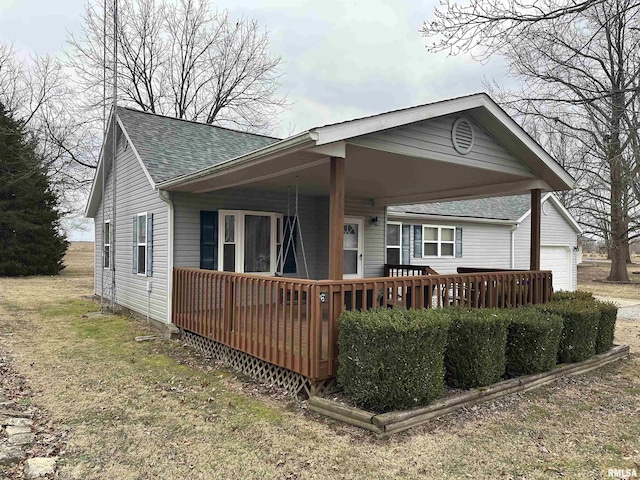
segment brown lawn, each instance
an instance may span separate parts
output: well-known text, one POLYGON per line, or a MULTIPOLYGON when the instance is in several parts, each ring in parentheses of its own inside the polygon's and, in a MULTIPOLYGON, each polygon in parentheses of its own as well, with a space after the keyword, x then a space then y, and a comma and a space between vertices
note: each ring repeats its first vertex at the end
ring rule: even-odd
POLYGON ((606 279, 609 274, 610 268, 610 264, 605 260, 601 260, 597 262, 585 262, 578 266, 578 288, 581 290, 588 290, 593 292, 597 295, 608 297, 627 299, 635 299, 640 300, 640 263, 635 263, 628 266, 628 270, 630 283, 617 283, 607 282, 606 279))
POLYGON ((385 478, 419 479, 452 478, 607 478, 607 468, 640 468, 640 321, 620 321, 616 341, 632 345, 631 359, 582 376, 566 379, 531 393, 516 395, 464 411, 387 440, 376 440, 363 431, 320 418, 308 412, 304 403, 291 400, 211 366, 176 342, 162 341, 135 343, 134 336, 151 332, 143 323, 119 316, 102 319, 83 318, 83 314, 96 310, 97 306, 80 297, 92 293, 91 245, 73 245, 68 256, 68 268, 57 278, 0 279, 0 349, 13 358, 16 369, 28 378, 34 393, 33 404, 47 411, 56 425, 70 430, 66 453, 60 461, 60 479, 167 479, 338 478, 342 479, 385 478))

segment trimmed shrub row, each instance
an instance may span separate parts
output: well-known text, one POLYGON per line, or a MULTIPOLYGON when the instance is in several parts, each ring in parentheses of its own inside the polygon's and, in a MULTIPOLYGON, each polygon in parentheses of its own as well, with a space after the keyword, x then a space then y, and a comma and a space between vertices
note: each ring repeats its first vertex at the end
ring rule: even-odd
POLYGON ((565 363, 581 361, 612 348, 617 310, 615 304, 596 301, 589 292, 559 292, 554 295, 554 301, 543 306, 512 309, 480 309, 406 310, 400 308, 345 312, 340 316, 338 381, 348 396, 358 405, 378 411, 403 409, 428 403, 442 393, 445 381, 450 386, 465 389, 484 386, 497 382, 506 375, 511 377, 548 371, 558 362, 565 363))
POLYGON ((568 292, 554 292, 553 301, 542 308, 548 311, 554 311, 559 314, 572 326, 571 332, 564 333, 560 351, 561 355, 560 362, 580 361, 569 359, 577 356, 587 358, 592 355, 606 352, 613 347, 614 337, 618 308, 614 303, 596 300, 591 292, 582 291, 568 292), (595 337, 592 339, 594 322, 593 315, 594 311, 598 317, 595 337), (584 315, 585 310, 591 312, 584 315), (593 350, 590 348, 593 342, 593 350))
POLYGON ((553 297, 553 302, 558 302, 570 300, 580 300, 591 301, 595 300, 592 292, 576 290, 577 291, 560 291, 554 292, 553 297))
POLYGON ((436 310, 407 310, 399 309, 378 309, 365 312, 349 311, 342 314, 340 318, 338 379, 346 394, 359 405, 377 410, 403 409, 428 403, 441 394, 444 386, 444 355, 450 319, 436 310))
POLYGON ((564 301, 552 302, 539 307, 541 311, 561 316, 563 320, 563 326, 558 355, 558 363, 569 363, 585 360, 595 355, 600 313, 593 301, 577 300, 566 300, 564 301))
POLYGON ((509 323, 506 310, 490 309, 476 309, 468 310, 460 308, 442 311, 451 318, 451 322, 445 355, 446 375, 447 384, 459 388, 466 389, 474 387, 488 385, 497 381, 504 375, 506 362, 505 351, 509 323))
POLYGON ((507 359, 506 372, 508 376, 513 377, 523 375, 539 373, 550 370, 555 367, 563 325, 562 317, 557 315, 542 311, 538 311, 532 308, 523 308, 510 317, 506 354, 507 359))
POLYGON ((603 353, 609 350, 613 347, 615 328, 618 310, 616 303, 608 302, 596 301, 600 311, 600 318, 596 343, 596 354, 603 353))

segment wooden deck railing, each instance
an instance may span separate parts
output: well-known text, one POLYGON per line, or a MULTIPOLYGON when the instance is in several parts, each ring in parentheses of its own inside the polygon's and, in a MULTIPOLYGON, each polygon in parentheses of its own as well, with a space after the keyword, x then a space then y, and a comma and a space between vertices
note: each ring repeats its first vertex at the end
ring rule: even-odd
POLYGON ((428 266, 411 265, 395 264, 385 264, 384 269, 384 277, 395 277, 414 276, 435 275, 439 274, 437 272, 428 266))
POLYGON ((176 268, 174 272, 173 323, 182 328, 316 380, 326 379, 335 376, 337 367, 338 318, 344 310, 399 306, 410 308, 438 308, 454 306, 506 308, 549 301, 552 294, 551 271, 511 271, 469 274, 406 276, 341 280, 304 280, 182 268, 176 268))

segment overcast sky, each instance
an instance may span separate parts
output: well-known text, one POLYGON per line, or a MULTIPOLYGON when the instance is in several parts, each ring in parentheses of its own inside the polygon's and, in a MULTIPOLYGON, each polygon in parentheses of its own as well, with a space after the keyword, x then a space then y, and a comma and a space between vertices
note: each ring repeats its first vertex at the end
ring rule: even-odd
MULTIPOLYGON (((235 16, 244 16, 255 19, 270 33, 272 53, 282 56, 285 69, 282 80, 282 91, 292 104, 291 109, 282 114, 280 134, 284 136, 319 125, 481 91, 484 82, 504 78, 506 71, 501 61, 492 61, 484 66, 468 57, 449 57, 445 54, 428 54, 424 46, 426 41, 418 32, 423 21, 431 17, 437 1, 383 0, 320 1, 314 0, 220 0, 214 3, 218 8, 227 9, 235 16)), ((79 30, 86 0, 0 0, 0 42, 13 41, 17 50, 26 55, 32 53, 57 55, 64 48, 68 32, 79 30)), ((92 239, 92 232, 73 231, 72 240, 92 239)))

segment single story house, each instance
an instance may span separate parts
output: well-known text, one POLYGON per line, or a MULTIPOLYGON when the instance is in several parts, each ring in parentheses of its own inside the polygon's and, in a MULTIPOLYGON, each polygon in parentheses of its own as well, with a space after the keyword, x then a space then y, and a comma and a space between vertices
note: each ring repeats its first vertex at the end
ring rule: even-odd
MULTIPOLYGON (((405 264, 430 267, 441 274, 457 273, 457 268, 479 267, 485 269, 512 270, 525 270, 529 268, 531 217, 531 199, 527 194, 501 197, 388 207, 386 243, 387 247, 387 264, 405 264)), ((575 290, 577 286, 577 267, 579 260, 578 235, 582 233, 581 227, 553 193, 547 193, 542 197, 541 236, 541 269, 553 271, 553 290, 575 290)))
POLYGON ((290 385, 292 389, 317 389, 332 382, 337 366, 337 320, 343 309, 398 305, 417 308, 457 305, 506 307, 547 301, 552 293, 552 273, 541 269, 541 195, 575 187, 573 178, 486 94, 481 93, 313 128, 282 140, 118 107, 112 111, 85 214, 95 221, 95 294, 162 324, 175 324, 192 343, 243 368, 246 372, 290 385), (512 195, 528 194, 532 200, 529 263, 525 270, 490 273, 400 277, 387 270, 386 226, 389 206, 512 195))

